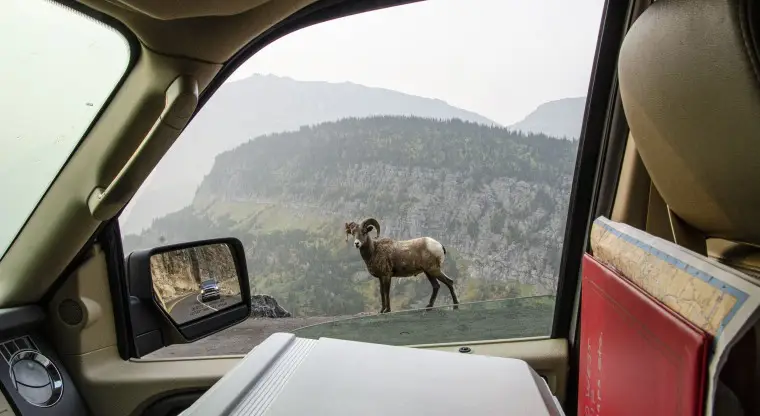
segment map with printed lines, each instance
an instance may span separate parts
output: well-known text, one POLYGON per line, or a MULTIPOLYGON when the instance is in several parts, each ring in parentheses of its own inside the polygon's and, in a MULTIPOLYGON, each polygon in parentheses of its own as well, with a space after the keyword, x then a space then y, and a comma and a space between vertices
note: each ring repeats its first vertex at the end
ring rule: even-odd
POLYGON ((728 290, 730 286, 723 284, 717 279, 653 247, 643 236, 640 241, 633 233, 621 233, 619 227, 612 227, 607 219, 599 219, 593 223, 591 234, 591 244, 594 256, 608 266, 618 271, 646 292, 697 326, 714 336, 718 333, 725 319, 731 312, 739 299, 728 290))

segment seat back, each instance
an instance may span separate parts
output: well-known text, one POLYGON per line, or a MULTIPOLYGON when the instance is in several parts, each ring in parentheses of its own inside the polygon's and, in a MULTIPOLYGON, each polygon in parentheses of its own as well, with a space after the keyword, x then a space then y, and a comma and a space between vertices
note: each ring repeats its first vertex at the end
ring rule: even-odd
MULTIPOLYGON (((744 247, 742 260, 760 257, 747 255, 760 247, 760 85, 760 54, 758 50, 760 35, 760 2, 748 0, 659 0, 650 6, 637 20, 627 34, 620 52, 618 72, 621 98, 634 142, 655 187, 671 214, 705 239, 713 238, 711 253, 730 265, 737 246, 744 247), (729 250, 717 241, 725 241, 735 249, 729 250)), ((734 348, 721 379, 730 390, 725 397, 736 395, 746 414, 759 414, 760 402, 754 393, 760 385, 757 333, 754 329, 734 348)))

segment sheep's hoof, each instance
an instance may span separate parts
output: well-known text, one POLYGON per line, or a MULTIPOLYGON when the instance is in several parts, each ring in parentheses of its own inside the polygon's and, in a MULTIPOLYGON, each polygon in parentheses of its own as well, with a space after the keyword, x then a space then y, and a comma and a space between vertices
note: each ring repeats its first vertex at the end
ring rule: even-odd
POLYGON ((426 306, 426 310, 431 310, 433 307, 434 306, 430 304, 426 306))
POLYGON ((458 310, 459 308, 458 304, 456 304, 453 306, 453 310, 458 310))

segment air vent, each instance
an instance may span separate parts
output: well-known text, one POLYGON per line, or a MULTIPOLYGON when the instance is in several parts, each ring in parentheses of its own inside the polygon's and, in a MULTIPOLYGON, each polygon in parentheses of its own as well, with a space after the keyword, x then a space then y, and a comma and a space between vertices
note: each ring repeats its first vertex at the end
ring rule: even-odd
POLYGON ((24 336, 0 343, 0 353, 3 357, 7 364, 10 360, 12 355, 21 350, 30 350, 39 351, 38 349, 29 336, 24 336))

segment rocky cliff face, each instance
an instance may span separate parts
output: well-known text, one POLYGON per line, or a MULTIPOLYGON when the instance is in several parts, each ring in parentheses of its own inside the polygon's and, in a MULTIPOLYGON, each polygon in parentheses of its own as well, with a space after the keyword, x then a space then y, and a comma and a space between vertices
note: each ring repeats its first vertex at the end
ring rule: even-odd
MULTIPOLYGON (((422 236, 437 238, 448 250, 446 272, 458 281, 459 298, 465 301, 493 299, 508 296, 554 293, 576 151, 576 143, 537 135, 525 136, 505 129, 457 121, 439 121, 407 117, 376 117, 364 119, 349 119, 302 129, 298 131, 262 137, 218 156, 212 169, 197 191, 192 206, 155 222, 152 228, 127 240, 133 247, 150 245, 162 238, 169 241, 227 235, 239 236, 248 250, 248 267, 254 287, 272 295, 297 315, 358 313, 378 307, 376 282, 369 278, 356 251, 343 241, 342 223, 371 216, 379 220, 382 235, 400 239, 422 236)), ((422 305, 431 292, 426 279, 401 279, 394 284, 395 309, 422 305)))
POLYGON ((206 246, 196 247, 157 254, 152 256, 150 260, 154 288, 162 301, 166 303, 183 296, 198 292, 201 281, 207 279, 216 279, 219 284, 220 292, 224 295, 240 294, 240 289, 235 266, 230 249, 225 244, 215 244, 206 246))
MULTIPOLYGON (((305 227, 320 221, 336 223, 335 232, 339 232, 339 221, 359 220, 372 215, 380 221, 382 235, 398 239, 430 236, 440 241, 450 250, 457 250, 466 260, 465 273, 474 278, 518 282, 535 287, 535 294, 553 293, 565 223, 571 178, 564 177, 558 190, 546 184, 534 183, 507 178, 497 178, 477 188, 471 187, 472 180, 461 173, 450 173, 443 169, 401 169, 383 162, 353 166, 334 175, 315 175, 314 180, 319 186, 307 186, 299 192, 290 192, 277 198, 243 190, 238 177, 230 176, 228 183, 213 185, 214 191, 209 193, 202 187, 195 199, 211 206, 220 202, 229 206, 275 207, 283 214, 289 215, 294 227, 302 220, 305 227), (325 193, 317 188, 332 190, 325 193)), ((268 227, 266 223, 253 221, 252 229, 268 227)))

